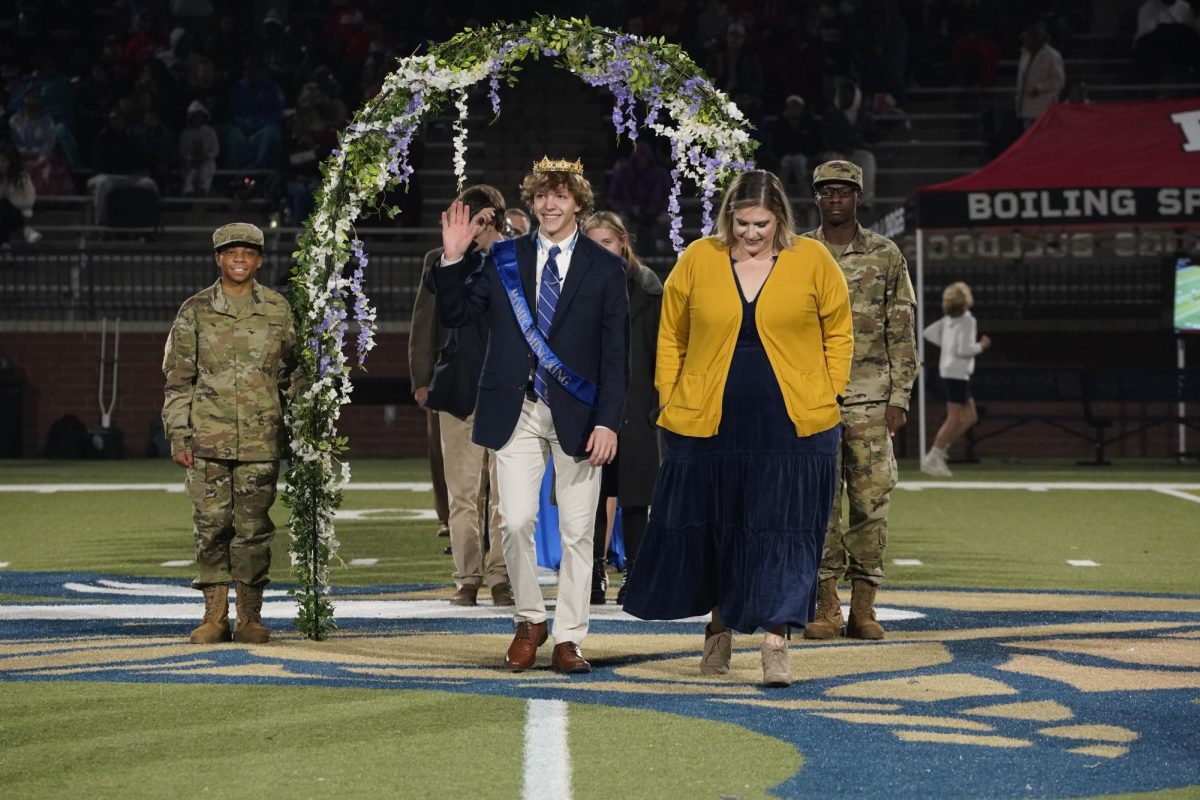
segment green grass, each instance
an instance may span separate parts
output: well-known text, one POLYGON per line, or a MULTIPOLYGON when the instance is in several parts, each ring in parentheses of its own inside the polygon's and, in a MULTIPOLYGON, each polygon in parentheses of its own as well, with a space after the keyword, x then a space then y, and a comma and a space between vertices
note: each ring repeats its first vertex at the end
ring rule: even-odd
MULTIPOLYGON (((0 540, 0 561, 9 561, 12 569, 36 571, 92 571, 144 576, 191 578, 193 568, 160 567, 164 561, 193 558, 191 506, 185 494, 155 491, 29 493, 0 494, 0 519, 4 519, 5 534, 0 540)), ((381 559, 374 567, 333 566, 332 579, 338 585, 447 582, 453 569, 450 558, 441 552, 448 540, 435 537, 435 523, 408 520, 366 521, 339 523, 340 555, 346 563, 361 556, 381 559)), ((183 471, 171 463, 154 460, 131 460, 115 462, 0 462, 0 484, 65 483, 183 483, 183 471)), ((433 507, 431 492, 386 491, 354 492, 346 492, 344 509, 395 508, 424 509, 433 507)), ((428 482, 428 468, 422 461, 357 462, 353 465, 355 481, 428 482)), ((280 500, 271 512, 279 531, 273 546, 274 579, 288 580, 287 529, 288 510, 280 500)))
MULTIPOLYGON (((1200 572, 1200 550, 1195 541, 1197 506, 1182 499, 1149 492, 1095 491, 934 490, 893 492, 888 558, 920 558, 922 567, 888 566, 888 585, 1171 592, 1194 592, 1194 576, 1200 572), (1067 559, 1092 559, 1100 568, 1069 567, 1067 559)), ((192 558, 190 504, 185 495, 157 491, 0 494, 0 515, 6 531, 0 542, 0 561, 9 561, 12 569, 40 571, 90 571, 189 579, 193 569, 161 567, 163 561, 192 558)), ((447 583, 453 567, 431 522, 398 519, 394 517, 338 522, 342 559, 377 558, 380 563, 367 567, 334 566, 331 577, 335 585, 447 583)), ((1079 468, 1064 460, 1047 462, 957 466, 954 481, 1071 481, 1200 483, 1196 468, 1162 462, 1125 462, 1110 468, 1079 468)), ((165 461, 132 460, 116 462, 0 462, 0 484, 43 482, 182 482, 182 471, 165 461)), ((427 509, 433 506, 430 492, 349 490, 345 495, 345 509, 427 509)), ((428 481, 427 465, 420 460, 368 461, 353 462, 354 481, 428 481)), ((287 508, 278 502, 272 513, 279 529, 274 548, 274 579, 287 581, 287 508)), ((911 461, 901 465, 903 481, 922 480, 911 461)))
MULTIPOLYGON (((0 683, 0 794, 6 799, 80 797, 500 797, 520 797, 525 700, 484 695, 314 687, 53 681, 0 683)), ((888 558, 920 558, 923 567, 888 566, 888 585, 1193 593, 1200 560, 1194 502, 1151 492, 966 490, 895 491, 888 558), (1100 568, 1070 568, 1066 559, 1093 559, 1100 568)), ((734 725, 624 707, 571 703, 569 713, 573 785, 575 798, 758 797, 802 768, 802 756, 792 746, 734 725)), ((190 579, 192 568, 161 568, 161 561, 191 558, 190 504, 183 494, 148 491, 0 495, 0 558, 17 570, 93 571, 190 579)), ((338 523, 343 558, 379 557, 377 567, 334 567, 334 584, 449 582, 451 564, 431 522, 372 519, 338 523)), ((1196 468, 1149 462, 1122 463, 1111 469, 1080 469, 1064 461, 959 466, 954 481, 1105 481, 1200 483, 1196 468)), ((65 482, 181 482, 182 470, 162 461, 0 463, 0 484, 65 482)), ((346 509, 426 509, 433 503, 429 492, 347 491, 346 509)), ((357 481, 426 481, 424 461, 355 461, 357 481)), ((281 529, 275 548, 275 579, 287 580, 286 509, 280 503, 273 514, 281 529)), ((1194 797, 1195 787, 1128 797, 1194 797)), ((911 462, 901 465, 904 481, 922 480, 911 462)), ((38 600, 8 594, 0 604, 38 600)))
MULTIPOLYGON (((465 705, 461 696, 447 693, 259 686, 37 682, 0 684, 4 718, 0 726, 0 785, 6 798, 242 797, 291 799, 307 797, 393 798, 520 797, 525 700, 475 696, 465 705)), ((801 755, 783 742, 732 725, 642 710, 571 704, 568 733, 575 798, 766 796, 766 790, 799 770, 801 755)))

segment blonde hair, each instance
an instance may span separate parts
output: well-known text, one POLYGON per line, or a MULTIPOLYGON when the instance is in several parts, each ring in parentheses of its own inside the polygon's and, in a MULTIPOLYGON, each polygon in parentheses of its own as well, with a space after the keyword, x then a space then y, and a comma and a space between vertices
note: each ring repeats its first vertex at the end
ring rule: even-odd
POLYGON ((581 229, 584 234, 596 229, 605 229, 610 230, 617 234, 622 240, 622 255, 630 267, 645 267, 634 251, 632 244, 632 237, 620 216, 613 211, 597 211, 585 219, 581 225, 581 229))
POLYGON ((733 215, 739 208, 762 207, 775 215, 777 223, 773 245, 778 252, 791 248, 796 240, 793 212, 785 189, 779 178, 769 171, 754 170, 739 174, 728 187, 722 199, 716 223, 717 237, 724 246, 731 247, 736 243, 733 233, 733 215))
POLYGON ((595 198, 592 186, 582 174, 562 171, 548 171, 546 172, 531 172, 523 180, 520 188, 522 202, 533 212, 533 198, 539 191, 550 191, 564 186, 580 207, 579 216, 589 215, 594 205, 595 198))
POLYGON ((973 297, 969 285, 962 281, 953 283, 945 287, 942 296, 942 307, 945 314, 951 317, 961 317, 973 304, 973 297))

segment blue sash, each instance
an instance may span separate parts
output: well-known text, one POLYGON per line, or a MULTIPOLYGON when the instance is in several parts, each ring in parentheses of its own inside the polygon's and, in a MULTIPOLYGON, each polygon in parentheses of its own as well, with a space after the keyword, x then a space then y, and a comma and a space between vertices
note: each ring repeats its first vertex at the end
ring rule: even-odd
POLYGON ((595 405, 596 387, 592 382, 580 376, 564 364, 551 350, 535 323, 523 293, 517 261, 515 240, 506 240, 495 243, 491 250, 491 256, 519 326, 531 350, 542 367, 546 369, 551 378, 574 398, 590 407, 595 405))

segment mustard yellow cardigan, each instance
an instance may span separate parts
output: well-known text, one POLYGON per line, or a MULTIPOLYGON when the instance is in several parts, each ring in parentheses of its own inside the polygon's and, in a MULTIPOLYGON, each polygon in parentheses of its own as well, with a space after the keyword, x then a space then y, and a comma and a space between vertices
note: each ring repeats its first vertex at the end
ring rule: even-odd
MULTIPOLYGON (((843 393, 848 382, 853 351, 852 316, 846 281, 840 268, 821 242, 798 237, 793 247, 781 253, 757 300, 756 325, 798 436, 810 436, 840 424, 840 412, 836 398, 843 393)), ((690 244, 665 282, 657 349, 655 382, 663 408, 658 422, 663 428, 682 435, 707 438, 716 434, 721 419, 722 401, 742 317, 742 303, 731 266, 729 248, 712 236, 690 244)))

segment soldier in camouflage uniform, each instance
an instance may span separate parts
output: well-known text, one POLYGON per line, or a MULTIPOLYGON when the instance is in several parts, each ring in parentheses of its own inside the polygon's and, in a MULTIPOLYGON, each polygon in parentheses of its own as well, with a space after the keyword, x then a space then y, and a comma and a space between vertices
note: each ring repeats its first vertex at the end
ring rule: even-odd
POLYGON ((296 338, 291 307, 282 295, 254 281, 262 262, 263 234, 255 225, 233 222, 214 231, 213 242, 220 279, 182 304, 169 335, 164 353, 165 399, 162 415, 174 462, 187 469, 186 491, 192 501, 198 576, 192 585, 205 593, 205 613, 201 625, 191 632, 191 642, 206 644, 227 641, 262 643, 270 636, 261 619, 263 588, 269 581, 270 543, 275 529, 268 513, 274 501, 284 433, 282 392, 290 386, 296 366, 296 338), (231 635, 228 614, 228 585, 237 581, 237 631, 231 635))
POLYGON ((837 584, 844 576, 852 582, 851 608, 844 632, 852 638, 882 639, 885 631, 875 618, 875 594, 884 577, 884 553, 887 543, 890 494, 898 479, 891 438, 906 422, 911 390, 918 371, 915 332, 915 297, 903 255, 893 241, 859 225, 856 211, 862 199, 862 171, 854 163, 832 160, 815 168, 813 182, 822 226, 804 234, 825 244, 844 272, 851 297, 854 326, 854 359, 842 409, 843 433, 839 464, 839 479, 819 572, 817 618, 805 627, 805 638, 826 639, 842 635, 843 621, 837 584), (848 525, 843 532, 841 520, 843 486, 849 505, 848 525))

